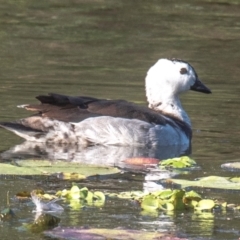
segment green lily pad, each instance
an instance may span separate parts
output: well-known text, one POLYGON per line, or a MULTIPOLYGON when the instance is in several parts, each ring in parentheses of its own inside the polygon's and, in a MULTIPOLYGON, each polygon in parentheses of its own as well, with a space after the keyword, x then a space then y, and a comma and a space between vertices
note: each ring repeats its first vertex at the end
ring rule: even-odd
POLYGON ((57 196, 62 198, 66 200, 66 201, 70 203, 71 208, 75 209, 79 209, 87 205, 92 205, 98 207, 100 207, 104 205, 105 203, 105 197, 104 193, 100 192, 101 191, 92 192, 85 187, 81 188, 80 188, 76 185, 74 183, 70 190, 65 189, 56 193, 57 196))
MULTIPOLYGON (((123 192, 119 194, 108 194, 109 197, 117 197, 123 199, 131 199, 136 201, 139 202, 144 212, 145 215, 149 212, 152 216, 152 212, 160 210, 167 211, 181 210, 190 209, 196 209, 199 201, 202 199, 200 195, 194 191, 190 191, 188 192, 182 189, 177 189, 173 190, 169 189, 164 189, 162 190, 158 190, 154 192, 148 193, 144 193, 140 191, 132 192, 123 192)), ((216 206, 215 202, 214 204, 214 208, 216 206)))
POLYGON ((107 195, 110 197, 116 197, 124 199, 134 199, 142 197, 146 195, 146 194, 141 191, 131 191, 127 192, 121 192, 118 194, 111 193, 107 195))
POLYGON ((69 202, 69 206, 70 206, 72 210, 79 210, 83 208, 84 206, 83 200, 82 202, 80 199, 70 199, 69 202))
POLYGON ((102 207, 105 203, 105 199, 106 199, 105 195, 101 192, 99 191, 97 191, 93 193, 93 198, 92 202, 94 206, 98 207, 102 207))
POLYGON ((198 203, 202 198, 199 194, 194 191, 188 191, 190 192, 186 192, 186 194, 184 196, 183 201, 185 205, 189 208, 196 208, 196 207, 198 203))
POLYGON ((195 167, 197 165, 195 161, 189 157, 187 156, 183 156, 181 157, 169 159, 164 160, 160 162, 159 166, 161 167, 159 168, 169 168, 167 167, 176 168, 186 168, 195 167))
MULTIPOLYGON (((11 163, 0 163, 0 175, 32 175, 30 176, 37 175, 48 175, 46 176, 52 175, 61 176, 67 174, 75 173, 77 177, 75 178, 79 179, 97 175, 110 175, 119 173, 120 171, 119 169, 112 167, 103 167, 95 165, 91 165, 75 163, 60 161, 54 161, 54 162, 46 160, 18 160, 11 163)), ((72 179, 74 178, 69 178, 72 179)))
POLYGON ((105 199, 105 195, 102 193, 104 192, 96 191, 93 193, 93 199, 96 201, 103 201, 104 203, 105 199))
POLYGON ((170 199, 169 202, 173 204, 174 205, 174 209, 178 210, 182 210, 185 209, 185 205, 183 201, 184 195, 185 195, 185 191, 183 190, 173 190, 173 194, 170 199))
POLYGON ((197 180, 193 181, 181 179, 168 179, 166 183, 169 184, 169 182, 179 185, 183 188, 190 187, 212 188, 219 189, 223 189, 240 190, 240 178, 218 177, 220 176, 209 176, 207 177, 201 178, 197 180))
POLYGON ((153 211, 157 210, 159 206, 158 199, 153 195, 148 195, 144 197, 141 203, 141 208, 146 211, 153 211))
MULTIPOLYGON (((72 187, 69 192, 67 196, 68 199, 79 199, 81 195, 80 194, 80 190, 78 186, 72 186, 72 187)), ((64 194, 65 196, 65 191, 64 194)))
MULTIPOLYGON (((64 228, 58 227, 50 231, 45 231, 44 234, 52 238, 65 239, 77 240, 78 239, 117 239, 122 240, 129 239, 133 240, 146 239, 161 239, 176 240, 180 240, 179 238, 171 234, 165 233, 155 232, 141 231, 129 229, 100 229, 94 228, 90 229, 78 228, 64 228)), ((185 238, 181 238, 181 239, 182 240, 185 238)))
POLYGON ((213 200, 209 199, 202 199, 204 200, 200 200, 196 206, 196 209, 199 210, 212 210, 215 206, 215 202, 213 200))
POLYGON ((162 210, 169 211, 173 211, 174 209, 174 205, 171 203, 167 202, 167 203, 160 205, 159 206, 160 209, 162 210))
POLYGON ((193 200, 195 200, 199 201, 202 197, 196 192, 192 190, 193 191, 186 192, 185 197, 185 198, 193 200))
POLYGON ((162 199, 168 199, 173 195, 173 191, 170 189, 163 189, 165 190, 161 190, 151 193, 156 196, 157 196, 162 199))

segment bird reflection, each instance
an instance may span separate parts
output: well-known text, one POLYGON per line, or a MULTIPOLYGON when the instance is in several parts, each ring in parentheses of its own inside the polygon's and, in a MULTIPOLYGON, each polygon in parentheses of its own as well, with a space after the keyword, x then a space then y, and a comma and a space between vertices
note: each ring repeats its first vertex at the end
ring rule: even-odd
POLYGON ((147 157, 161 159, 161 160, 191 154, 191 149, 188 145, 160 146, 154 146, 150 148, 146 147, 132 146, 112 146, 96 145, 88 147, 84 147, 73 145, 51 145, 44 143, 39 143, 26 141, 19 145, 14 146, 8 150, 1 153, 1 159, 5 160, 14 159, 24 159, 35 158, 54 160, 63 160, 72 162, 76 162, 88 164, 95 164, 103 166, 113 166, 123 168, 127 167, 124 161, 129 158, 142 157, 147 157))

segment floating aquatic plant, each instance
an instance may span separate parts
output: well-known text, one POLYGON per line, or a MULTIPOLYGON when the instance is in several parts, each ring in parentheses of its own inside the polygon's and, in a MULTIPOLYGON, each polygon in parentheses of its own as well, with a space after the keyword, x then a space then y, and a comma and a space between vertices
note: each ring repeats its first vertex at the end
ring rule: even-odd
POLYGON ((236 177, 230 178, 232 177, 211 176, 208 176, 206 177, 201 178, 194 180, 176 179, 172 179, 162 180, 162 183, 166 183, 166 185, 173 184, 180 186, 182 188, 192 187, 209 188, 227 190, 240 190, 240 177, 236 177))
POLYGON ((197 163, 191 158, 187 156, 181 156, 183 157, 178 157, 164 160, 159 163, 159 167, 163 169, 168 168, 178 168, 176 169, 183 168, 189 168, 196 167, 197 165, 197 163))
POLYGON ((96 165, 75 163, 76 162, 66 162, 58 160, 54 161, 44 160, 38 160, 40 159, 34 160, 15 160, 14 162, 4 163, 0 163, 0 175, 9 176, 15 175, 26 176, 42 176, 51 177, 69 180, 76 180, 85 179, 89 177, 96 176, 108 176, 116 174, 120 172, 119 168, 112 167, 105 167, 96 165))
POLYGON ((105 201, 105 196, 103 192, 97 191, 93 192, 91 191, 87 188, 86 187, 80 188, 76 185, 74 183, 70 190, 65 189, 56 193, 57 196, 62 198, 69 202, 71 207, 74 209, 79 209, 83 207, 83 206, 90 205, 97 206, 99 207, 104 205, 105 201))
POLYGON ((216 208, 226 209, 226 207, 230 207, 225 203, 227 202, 221 203, 217 202, 210 199, 203 199, 197 192, 193 191, 186 191, 183 189, 174 189, 176 190, 168 189, 159 190, 154 192, 149 193, 145 193, 140 191, 136 191, 124 192, 117 194, 108 194, 109 197, 116 197, 124 199, 130 199, 138 202, 143 210, 150 213, 154 211, 163 210, 163 211, 188 210, 190 209, 195 210, 202 210, 200 211, 206 210, 210 211, 216 208))

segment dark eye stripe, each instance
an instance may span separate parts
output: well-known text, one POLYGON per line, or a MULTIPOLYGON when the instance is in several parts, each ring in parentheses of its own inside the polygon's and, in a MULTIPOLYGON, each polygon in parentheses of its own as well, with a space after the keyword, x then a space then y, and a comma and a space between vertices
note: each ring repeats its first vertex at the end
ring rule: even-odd
POLYGON ((187 69, 185 68, 181 68, 180 71, 181 74, 186 74, 187 73, 187 69))

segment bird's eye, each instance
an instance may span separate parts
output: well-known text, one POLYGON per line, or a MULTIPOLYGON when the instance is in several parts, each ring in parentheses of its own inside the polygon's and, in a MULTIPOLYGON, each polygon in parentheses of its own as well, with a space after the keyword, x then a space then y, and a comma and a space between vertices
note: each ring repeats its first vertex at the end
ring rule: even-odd
POLYGON ((187 73, 187 69, 185 68, 181 68, 180 71, 181 74, 186 74, 187 73))

